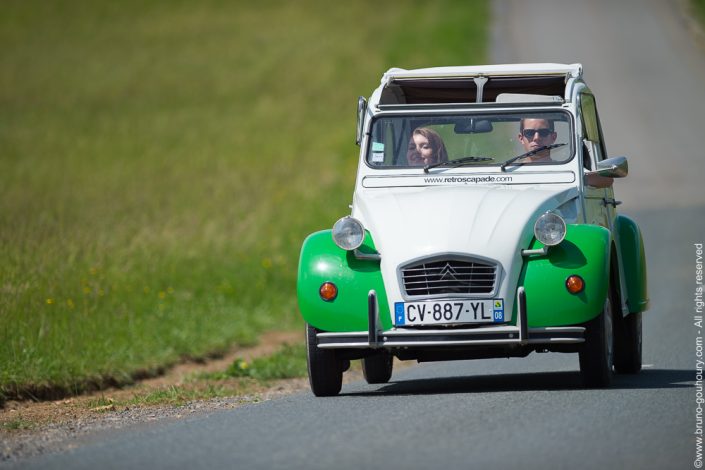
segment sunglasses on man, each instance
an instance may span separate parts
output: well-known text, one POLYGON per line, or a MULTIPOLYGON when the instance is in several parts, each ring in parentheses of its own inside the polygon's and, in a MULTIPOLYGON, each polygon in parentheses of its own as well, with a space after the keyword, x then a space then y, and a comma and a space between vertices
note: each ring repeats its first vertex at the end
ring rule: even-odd
POLYGON ((542 138, 548 137, 553 132, 551 129, 547 128, 543 128, 539 129, 525 129, 521 132, 525 138, 530 139, 534 138, 534 135, 538 132, 539 136, 542 138))

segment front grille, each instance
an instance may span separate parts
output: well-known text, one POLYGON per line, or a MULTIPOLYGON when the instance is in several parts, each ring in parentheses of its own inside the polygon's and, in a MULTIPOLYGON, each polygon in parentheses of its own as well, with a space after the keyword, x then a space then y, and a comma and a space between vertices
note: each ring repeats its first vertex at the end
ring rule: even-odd
POLYGON ((417 263, 401 269, 402 283, 407 296, 426 296, 452 294, 489 294, 494 291, 497 269, 496 265, 485 262, 480 262, 476 260, 438 259, 435 260, 417 263))

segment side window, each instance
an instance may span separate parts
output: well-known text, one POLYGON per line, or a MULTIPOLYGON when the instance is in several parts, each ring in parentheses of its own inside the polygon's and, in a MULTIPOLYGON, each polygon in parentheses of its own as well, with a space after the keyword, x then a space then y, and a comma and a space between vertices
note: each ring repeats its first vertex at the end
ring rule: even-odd
POLYGON ((580 104, 583 123, 583 132, 586 139, 590 142, 584 147, 587 147, 591 156, 593 157, 593 161, 600 161, 606 158, 606 152, 594 96, 590 94, 584 93, 581 96, 581 100, 580 104))

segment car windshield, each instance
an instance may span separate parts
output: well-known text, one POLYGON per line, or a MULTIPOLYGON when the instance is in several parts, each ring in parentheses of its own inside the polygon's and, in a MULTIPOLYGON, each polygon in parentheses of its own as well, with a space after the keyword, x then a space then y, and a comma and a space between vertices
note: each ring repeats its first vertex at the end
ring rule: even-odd
POLYGON ((373 121, 367 154, 367 164, 374 168, 436 168, 468 166, 499 166, 516 156, 525 155, 512 161, 511 165, 553 165, 563 163, 571 159, 573 155, 572 121, 569 114, 563 111, 508 112, 443 115, 383 116, 373 121))

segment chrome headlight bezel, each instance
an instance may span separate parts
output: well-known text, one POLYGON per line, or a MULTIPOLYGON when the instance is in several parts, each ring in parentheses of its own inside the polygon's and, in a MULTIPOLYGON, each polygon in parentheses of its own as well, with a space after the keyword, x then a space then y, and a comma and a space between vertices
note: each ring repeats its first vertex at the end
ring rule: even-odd
POLYGON ((551 212, 546 212, 537 219, 534 225, 534 234, 535 238, 546 246, 554 246, 559 244, 564 240, 566 233, 566 224, 563 218, 558 214, 551 212))
POLYGON ((349 215, 338 220, 334 225, 332 231, 332 237, 336 245, 342 249, 347 251, 351 251, 355 250, 361 246, 364 240, 365 234, 364 228, 361 222, 349 215))

